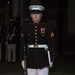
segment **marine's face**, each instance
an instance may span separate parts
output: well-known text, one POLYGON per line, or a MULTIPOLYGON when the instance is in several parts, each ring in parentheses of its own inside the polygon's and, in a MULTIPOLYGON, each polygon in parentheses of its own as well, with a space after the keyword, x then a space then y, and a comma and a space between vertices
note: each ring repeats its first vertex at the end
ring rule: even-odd
POLYGON ((31 17, 34 22, 39 22, 41 20, 42 14, 43 13, 31 13, 31 17))

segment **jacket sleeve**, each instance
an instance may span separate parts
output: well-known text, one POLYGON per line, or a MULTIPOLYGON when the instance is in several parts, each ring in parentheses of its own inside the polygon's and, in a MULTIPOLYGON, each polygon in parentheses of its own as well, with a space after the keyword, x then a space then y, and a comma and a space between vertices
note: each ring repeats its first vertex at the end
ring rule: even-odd
POLYGON ((26 59, 24 58, 26 55, 26 36, 25 32, 25 28, 24 26, 21 32, 20 39, 20 59, 21 61, 24 60, 26 59))
POLYGON ((47 27, 47 44, 49 48, 51 59, 52 63, 54 60, 54 56, 53 56, 55 48, 55 38, 54 33, 49 25, 47 27))

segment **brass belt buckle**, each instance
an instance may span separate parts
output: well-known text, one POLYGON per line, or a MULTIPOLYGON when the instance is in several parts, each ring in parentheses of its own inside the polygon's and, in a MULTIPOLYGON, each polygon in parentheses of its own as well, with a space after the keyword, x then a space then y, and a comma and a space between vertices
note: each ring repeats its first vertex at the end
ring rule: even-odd
POLYGON ((34 48, 38 48, 38 45, 34 45, 34 48))

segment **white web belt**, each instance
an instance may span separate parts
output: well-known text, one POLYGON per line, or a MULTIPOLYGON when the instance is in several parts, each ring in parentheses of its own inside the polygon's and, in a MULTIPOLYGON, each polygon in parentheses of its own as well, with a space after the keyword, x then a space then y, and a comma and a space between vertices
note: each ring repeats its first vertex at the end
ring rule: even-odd
POLYGON ((28 48, 44 48, 46 51, 48 48, 49 47, 45 44, 43 45, 36 45, 38 46, 32 45, 28 45, 28 48))

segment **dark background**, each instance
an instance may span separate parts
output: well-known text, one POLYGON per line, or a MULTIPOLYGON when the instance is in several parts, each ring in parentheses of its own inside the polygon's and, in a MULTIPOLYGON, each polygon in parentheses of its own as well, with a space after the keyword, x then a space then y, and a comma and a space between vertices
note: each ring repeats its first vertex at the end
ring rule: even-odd
MULTIPOLYGON (((75 14, 75 8, 74 10, 75 6, 74 3, 75 1, 73 0, 40 0, 41 3, 44 7, 45 5, 45 10, 43 16, 44 14, 43 20, 49 23, 50 23, 50 24, 53 28, 55 33, 56 47, 55 52, 56 50, 56 53, 60 55, 65 54, 73 54, 71 55, 75 54, 75 43, 74 45, 75 41, 75 24, 74 26, 75 22, 75 17, 74 12, 75 14)), ((7 22, 5 18, 6 14, 7 13, 9 12, 9 15, 6 15, 10 18, 12 14, 12 7, 13 9, 12 4, 12 0, 0 0, 0 25, 2 25, 4 27, 8 26, 6 25, 8 21, 7 22), (10 2, 8 5, 8 1, 10 2)), ((30 4, 30 0, 21 0, 21 3, 20 0, 18 0, 19 2, 19 11, 20 9, 19 14, 17 17, 18 20, 17 21, 19 24, 21 28, 23 26, 23 22, 30 19, 29 10, 28 8, 31 3, 30 4), (19 22, 20 21, 22 22, 19 22)))
MULTIPOLYGON (((55 54, 54 64, 52 68, 50 70, 50 74, 48 75, 75 75, 75 20, 74 22, 75 18, 75 1, 73 0, 40 0, 41 4, 45 7, 45 10, 43 14, 43 19, 44 21, 49 23, 52 27, 54 31, 55 35, 55 46, 56 46, 55 50, 56 56, 55 54)), ((8 24, 10 17, 12 17, 12 16, 16 18, 17 30, 18 30, 17 37, 18 38, 17 41, 17 57, 19 60, 19 37, 18 37, 20 34, 20 30, 24 24, 24 22, 28 22, 30 20, 30 16, 28 8, 31 3, 30 4, 30 0, 13 0, 9 0, 9 3, 8 0, 0 0, 0 24, 2 27, 3 31, 2 35, 3 39, 2 37, 3 40, 2 45, 3 43, 2 50, 2 59, 4 60, 5 58, 6 47, 5 42, 5 38, 7 34, 7 30, 8 24), (15 1, 17 1, 18 4, 15 3, 15 1)), ((8 63, 4 61, 4 62, 0 62, 0 75, 24 75, 23 70, 21 64, 21 62, 17 62, 13 64, 13 63, 8 64, 8 63)))

